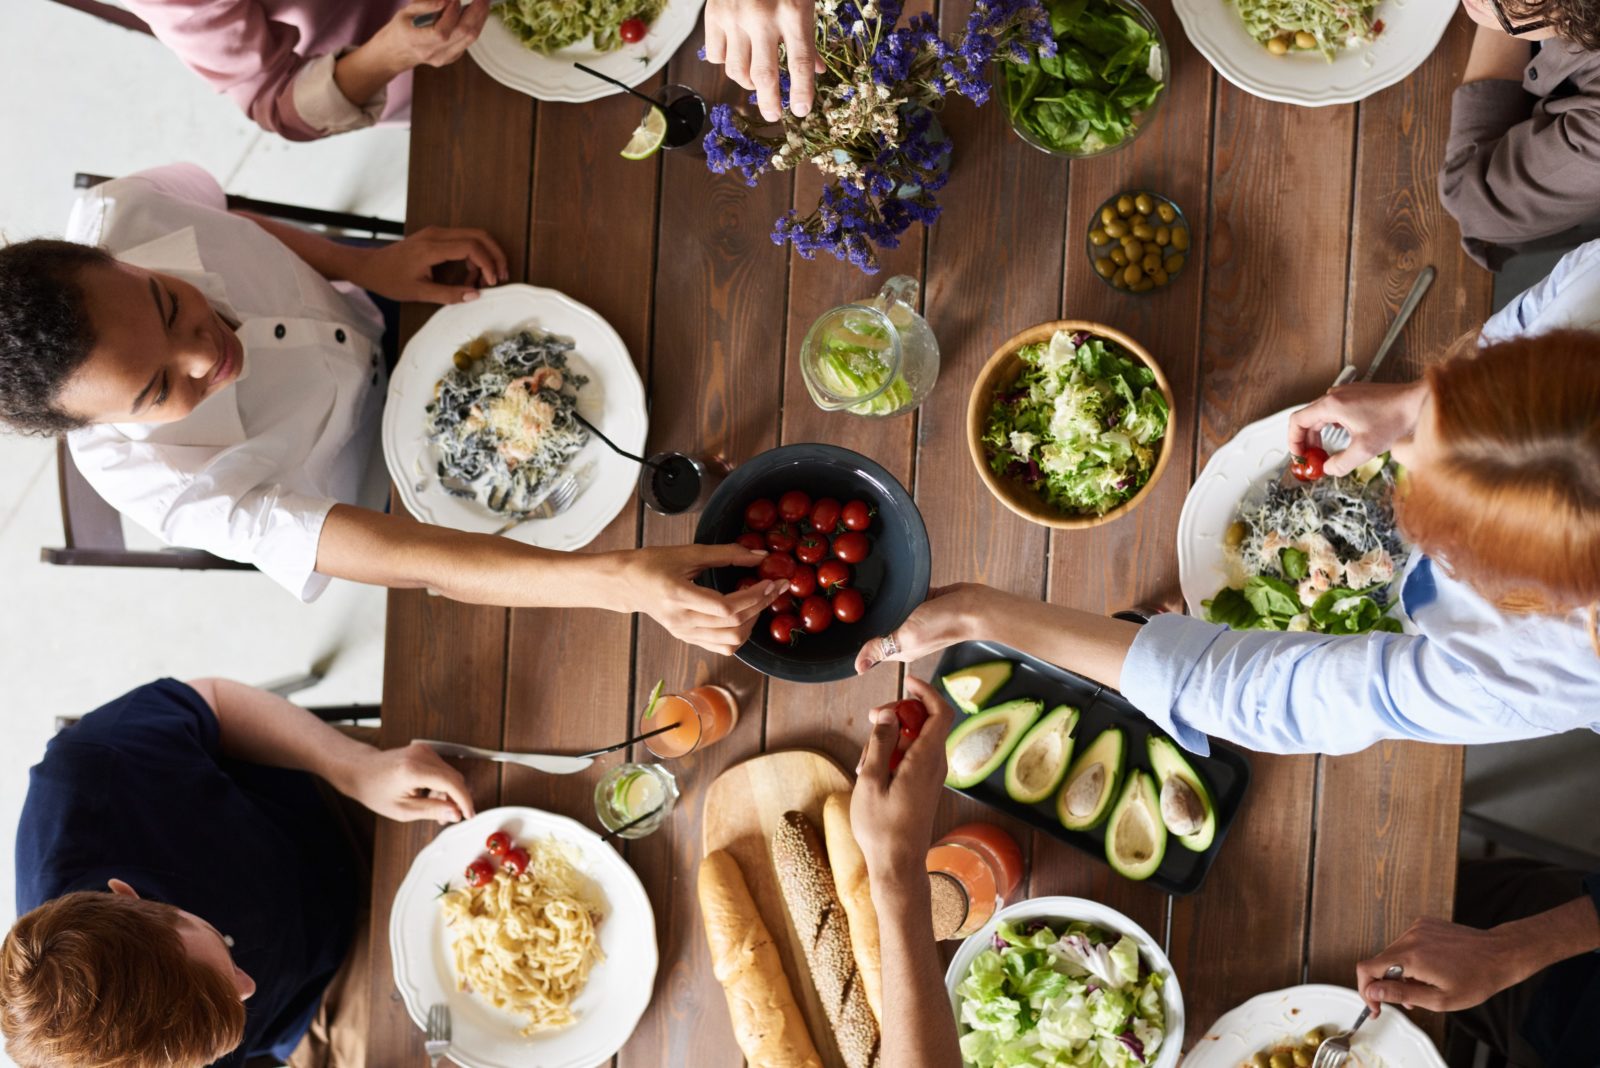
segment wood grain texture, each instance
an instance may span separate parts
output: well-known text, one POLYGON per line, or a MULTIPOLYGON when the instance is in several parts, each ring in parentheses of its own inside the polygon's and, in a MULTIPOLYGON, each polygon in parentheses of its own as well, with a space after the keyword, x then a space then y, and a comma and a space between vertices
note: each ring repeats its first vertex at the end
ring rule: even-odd
MULTIPOLYGON (((830 793, 850 791, 852 781, 839 764, 827 755, 800 749, 785 749, 749 759, 726 770, 706 790, 702 836, 704 854, 720 849, 729 852, 738 863, 763 920, 776 941, 791 988, 803 1012, 814 1044, 828 1068, 843 1068, 843 1059, 806 964, 804 943, 791 920, 771 861, 770 842, 786 811, 803 811, 823 837, 823 804, 830 793)), ((717 1025, 724 1025, 725 1011, 709 1014, 717 1025)))

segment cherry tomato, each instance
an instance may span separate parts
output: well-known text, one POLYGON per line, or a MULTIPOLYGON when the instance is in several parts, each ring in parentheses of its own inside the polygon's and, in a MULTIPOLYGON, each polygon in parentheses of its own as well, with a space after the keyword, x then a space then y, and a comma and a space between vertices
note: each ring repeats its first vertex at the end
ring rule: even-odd
POLYGON ((849 566, 843 562, 835 559, 827 561, 817 567, 817 576, 819 585, 824 589, 832 590, 842 588, 849 582, 851 575, 849 566))
POLYGON ((840 622, 849 624, 859 622, 865 611, 865 602, 860 590, 841 588, 833 595, 832 604, 834 615, 840 622))
POLYGON ((810 519, 811 526, 816 531, 824 535, 831 535, 838 527, 841 511, 840 501, 830 497, 825 497, 815 502, 812 508, 810 519))
POLYGON ((800 619, 792 613, 784 613, 773 618, 768 626, 772 639, 781 645, 796 645, 803 633, 800 619))
POLYGON ((493 856, 503 856, 512 846, 511 836, 505 832, 494 832, 488 836, 486 843, 486 851, 493 856))
POLYGON ((484 886, 493 880, 495 873, 493 865, 487 860, 481 857, 471 862, 467 867, 465 873, 465 878, 469 886, 476 888, 484 886))
POLYGON ((752 502, 747 506, 744 516, 746 526, 753 531, 764 532, 775 526, 778 520, 777 508, 771 500, 763 498, 752 502))
POLYGON ((865 502, 860 500, 852 500, 843 506, 841 513, 841 520, 848 531, 865 531, 870 527, 874 510, 865 502))
POLYGON ((736 544, 751 551, 765 551, 767 547, 766 539, 760 534, 752 531, 743 533, 736 539, 736 544))
POLYGON ((796 597, 805 598, 815 593, 817 589, 816 569, 808 565, 801 564, 797 566, 793 575, 790 580, 789 593, 796 597))
POLYGON ((793 576, 796 566, 794 558, 786 552, 772 552, 762 560, 757 570, 760 577, 767 580, 778 579, 789 579, 793 576))
POLYGON ((777 507, 780 515, 785 522, 797 523, 806 518, 812 509, 812 503, 810 497, 802 491, 792 490, 783 494, 779 499, 777 507))
POLYGON ((800 608, 800 618, 805 630, 810 633, 819 633, 826 630, 833 622, 832 608, 827 598, 815 594, 802 601, 800 608))
POLYGON ((793 596, 786 591, 777 596, 769 607, 772 612, 779 615, 797 612, 796 602, 793 596))
POLYGON ((1294 457, 1291 466, 1291 472, 1295 478, 1301 481, 1316 481, 1324 476, 1324 466, 1329 455, 1322 449, 1313 447, 1308 449, 1303 457, 1294 457))
POLYGON ((797 559, 802 563, 812 565, 820 564, 827 556, 829 549, 826 539, 811 535, 807 535, 799 540, 793 551, 797 559))
POLYGON ((501 862, 504 868, 514 876, 522 874, 527 868, 530 861, 529 853, 524 849, 517 847, 507 851, 501 862))
POLYGON ((855 531, 850 531, 837 537, 833 543, 833 551, 836 557, 848 564, 855 564, 865 560, 870 551, 870 544, 865 534, 855 531))
POLYGON ((618 27, 619 36, 625 43, 636 43, 646 36, 647 26, 643 19, 635 17, 624 20, 618 27))
POLYGON ((766 547, 774 551, 792 552, 798 543, 798 538, 787 524, 775 527, 766 532, 766 547))
POLYGON ((928 715, 926 707, 920 700, 912 699, 898 701, 894 710, 900 723, 900 738, 907 743, 914 740, 919 735, 928 715))
POLYGON ((902 761, 904 756, 904 750, 897 748, 891 752, 889 760, 889 771, 894 772, 902 761))

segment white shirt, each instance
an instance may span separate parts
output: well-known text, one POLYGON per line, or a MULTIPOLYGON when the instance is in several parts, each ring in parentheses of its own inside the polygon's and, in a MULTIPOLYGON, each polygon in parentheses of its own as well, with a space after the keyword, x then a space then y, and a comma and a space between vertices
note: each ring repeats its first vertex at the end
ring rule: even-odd
MULTIPOLYGON (((1349 754, 1386 738, 1458 744, 1504 741, 1586 728, 1600 732, 1600 658, 1589 639, 1586 608, 1559 616, 1507 614, 1419 553, 1404 578, 1400 603, 1419 633, 1346 636, 1238 631, 1176 614, 1160 615, 1141 628, 1124 661, 1121 690, 1134 705, 1190 750, 1206 754, 1209 734, 1264 752, 1349 754)), ((1490 319, 1480 333, 1482 345, 1563 328, 1600 330, 1600 240, 1569 252, 1548 276, 1490 319)))
POLYGON ((196 286, 236 329, 245 350, 241 374, 180 420, 163 424, 100 424, 72 432, 67 439, 74 459, 89 483, 124 515, 169 544, 201 548, 225 558, 252 563, 306 602, 317 598, 329 581, 314 569, 322 524, 334 503, 357 504, 379 430, 387 377, 381 356, 382 316, 367 296, 354 287, 336 287, 254 222, 227 212, 221 187, 201 168, 183 164, 149 170, 87 190, 74 207, 67 231, 69 240, 105 246, 121 262, 171 275, 196 286))

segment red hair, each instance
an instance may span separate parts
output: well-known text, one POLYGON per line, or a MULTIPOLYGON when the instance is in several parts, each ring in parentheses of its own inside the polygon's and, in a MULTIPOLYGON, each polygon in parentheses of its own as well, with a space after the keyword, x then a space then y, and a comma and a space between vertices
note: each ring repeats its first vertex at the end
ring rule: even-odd
POLYGON ((101 892, 77 892, 49 901, 19 919, 0 946, 0 1026, 9 1056, 24 1068, 202 1068, 232 1051, 243 1041, 245 1009, 229 977, 189 957, 177 929, 178 910, 169 905, 101 892))
POLYGON ((1591 605, 1591 633, 1595 628, 1594 607, 1600 600, 1600 334, 1568 330, 1510 340, 1450 357, 1425 372, 1433 399, 1437 452, 1424 471, 1406 479, 1396 501, 1397 516, 1412 543, 1447 563, 1452 573, 1507 610, 1554 613, 1591 605))

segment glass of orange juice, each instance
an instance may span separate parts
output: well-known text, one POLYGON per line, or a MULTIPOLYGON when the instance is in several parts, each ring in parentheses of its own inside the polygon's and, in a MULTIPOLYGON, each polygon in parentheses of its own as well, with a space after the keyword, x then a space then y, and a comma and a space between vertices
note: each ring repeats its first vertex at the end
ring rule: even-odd
POLYGON ((640 725, 641 734, 671 726, 675 728, 647 739, 644 744, 651 754, 660 759, 672 759, 688 755, 718 742, 737 724, 739 710, 736 696, 725 687, 709 684, 696 687, 681 694, 661 695, 646 711, 640 725))

